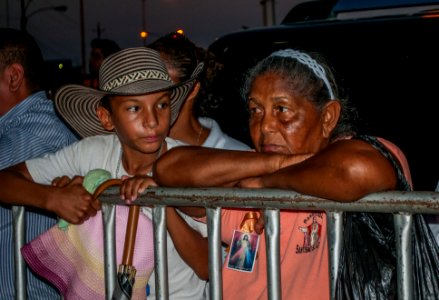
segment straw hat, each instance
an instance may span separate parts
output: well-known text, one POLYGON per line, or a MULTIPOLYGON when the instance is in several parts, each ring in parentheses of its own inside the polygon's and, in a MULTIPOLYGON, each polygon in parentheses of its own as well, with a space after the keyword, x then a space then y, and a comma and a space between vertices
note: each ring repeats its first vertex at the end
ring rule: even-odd
POLYGON ((177 118, 181 106, 194 85, 194 81, 203 69, 203 65, 201 62, 194 71, 190 79, 184 82, 177 84, 173 83, 161 58, 159 53, 155 50, 143 47, 125 49, 113 54, 105 59, 99 71, 99 75, 100 85, 98 90, 80 85, 67 85, 60 88, 55 95, 54 100, 55 106, 58 112, 71 127, 82 137, 112 133, 103 128, 97 116, 96 111, 101 99, 106 95, 117 95, 121 96, 150 94, 167 90, 171 90, 171 126, 177 118))

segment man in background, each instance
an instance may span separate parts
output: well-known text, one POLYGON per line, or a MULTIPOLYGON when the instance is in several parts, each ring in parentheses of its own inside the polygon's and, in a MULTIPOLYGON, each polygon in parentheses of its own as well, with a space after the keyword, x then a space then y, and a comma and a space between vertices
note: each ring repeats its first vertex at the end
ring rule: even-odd
POLYGON ((116 42, 112 40, 108 39, 103 39, 97 38, 92 40, 91 45, 91 51, 89 61, 89 74, 83 83, 84 85, 95 89, 99 89, 99 69, 104 59, 110 55, 120 50, 120 48, 116 42))
MULTIPOLYGON (((78 139, 57 116, 52 101, 48 99, 43 87, 44 69, 44 60, 40 49, 33 37, 26 33, 18 30, 7 28, 0 28, 0 170, 16 164, 25 160, 39 156, 45 153, 54 152, 63 147, 76 141, 78 139)), ((0 299, 15 299, 13 234, 11 206, 0 205, 0 299)), ((26 213, 26 242, 31 240, 48 229, 56 223, 56 218, 44 212, 29 208, 26 213)), ((28 269, 27 274, 28 299, 60 299, 56 290, 36 277, 28 269)))

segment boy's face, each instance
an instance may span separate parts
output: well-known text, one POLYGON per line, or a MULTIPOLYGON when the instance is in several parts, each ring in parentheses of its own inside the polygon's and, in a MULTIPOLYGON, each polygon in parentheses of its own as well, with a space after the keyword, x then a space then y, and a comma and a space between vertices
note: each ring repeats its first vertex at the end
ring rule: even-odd
POLYGON ((170 111, 170 93, 167 91, 163 92, 137 96, 112 96, 110 99, 111 112, 102 107, 98 107, 98 115, 104 128, 108 130, 114 130, 118 136, 124 149, 127 147, 134 151, 149 154, 159 151, 162 143, 167 135, 169 130, 171 109, 170 111))

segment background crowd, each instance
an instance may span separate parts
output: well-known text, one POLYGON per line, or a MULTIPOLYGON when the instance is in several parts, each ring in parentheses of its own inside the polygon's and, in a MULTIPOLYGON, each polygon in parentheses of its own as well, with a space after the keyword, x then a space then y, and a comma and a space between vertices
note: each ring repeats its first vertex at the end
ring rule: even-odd
MULTIPOLYGON (((0 198, 0 299, 14 299, 12 205, 26 205, 26 244, 56 225, 58 217, 78 226, 88 226, 100 216, 100 206, 82 186, 83 176, 93 168, 107 169, 113 178, 122 178, 121 197, 130 204, 149 186, 202 187, 279 188, 341 202, 355 201, 371 193, 392 190, 412 190, 409 164, 399 147, 384 138, 365 135, 356 131, 357 112, 338 83, 334 71, 322 55, 293 49, 278 50, 260 61, 243 76, 242 96, 249 113, 249 128, 251 143, 247 144, 224 132, 214 117, 222 99, 214 93, 215 80, 223 67, 211 52, 196 45, 183 34, 171 33, 144 47, 120 49, 116 42, 106 39, 93 39, 88 75, 62 86, 50 87, 44 80, 44 62, 39 47, 29 34, 4 27, 0 32, 0 187, 3 192, 0 198)), ((328 244, 326 234, 326 214, 322 212, 281 211, 281 245, 282 294, 284 299, 329 299, 328 244)), ((169 273, 169 295, 171 299, 206 299, 208 295, 208 260, 207 229, 204 209, 167 207, 167 245, 169 273)), ((265 237, 259 234, 250 251, 240 252, 241 268, 246 265, 245 272, 227 266, 227 246, 234 244, 235 232, 241 233, 248 249, 250 245, 242 225, 252 213, 257 223, 249 233, 262 233, 265 223, 257 210, 223 209, 221 239, 224 244, 223 293, 226 300, 239 294, 245 299, 263 299, 266 294, 265 237), (246 253, 251 253, 252 259, 246 259, 246 253)), ((30 299, 58 299, 60 290, 65 299, 78 297, 82 289, 73 285, 63 290, 55 281, 34 269, 27 269, 28 295, 30 299)), ((152 258, 148 257, 136 281, 136 297, 154 299, 156 292, 152 258)), ((390 299, 395 297, 396 276, 394 272, 370 279, 381 298, 390 299)), ((354 228, 367 228, 365 219, 377 223, 384 232, 392 221, 388 218, 383 220, 372 214, 349 214, 348 219, 354 228)), ((151 208, 143 208, 142 217, 146 224, 141 232, 147 245, 152 246, 151 208)), ((417 261, 415 268, 428 268, 437 277, 439 270, 435 266, 439 258, 437 243, 432 243, 431 266, 417 261)), ((432 232, 427 226, 421 234, 439 242, 438 218, 428 216, 432 232)), ((357 293, 354 288, 339 287, 341 299, 357 293)), ((395 250, 393 244, 389 249, 389 270, 396 265, 395 250)), ((419 291, 418 297, 437 297, 434 288, 419 291)), ((368 260, 367 253, 362 251, 347 259, 368 260)), ((348 256, 352 241, 344 240, 343 255, 348 256)), ((418 216, 415 228, 425 225, 424 216, 418 216)), ((74 270, 67 276, 78 276, 74 270)))

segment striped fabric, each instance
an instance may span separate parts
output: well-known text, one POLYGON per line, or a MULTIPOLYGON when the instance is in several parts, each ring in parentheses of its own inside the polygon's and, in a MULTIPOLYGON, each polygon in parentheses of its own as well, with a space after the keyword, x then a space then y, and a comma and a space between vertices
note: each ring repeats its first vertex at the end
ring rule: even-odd
POLYGON ((72 128, 82 137, 112 133, 102 128, 101 124, 96 114, 96 110, 101 99, 106 95, 140 95, 166 91, 170 91, 171 111, 171 124, 173 124, 177 118, 182 104, 191 90, 197 77, 203 69, 204 64, 200 63, 194 71, 190 79, 185 82, 177 84, 173 83, 161 58, 159 53, 155 50, 144 47, 124 49, 106 58, 99 70, 99 78, 100 86, 99 90, 94 89, 79 85, 65 85, 58 90, 54 97, 54 101, 57 111, 72 128))
POLYGON ((77 140, 73 134, 56 115, 54 108, 53 102, 47 99, 44 90, 32 95, 20 103, 7 113, 0 118, 0 170, 31 158, 36 157, 44 153, 53 152, 77 140))
MULTIPOLYGON (((38 92, 29 97, 0 118, 0 170, 7 167, 48 152, 53 152, 77 140, 76 138, 55 114, 53 103, 47 99, 44 92, 38 92)), ((10 206, 0 206, 0 299, 14 299, 15 292, 14 287, 12 218, 10 206)), ((41 212, 31 211, 26 213, 26 241, 29 241, 42 233, 55 224, 55 216, 49 216, 41 212)), ((52 287, 38 279, 29 271, 27 275, 28 289, 28 299, 59 299, 59 295, 52 287)))

